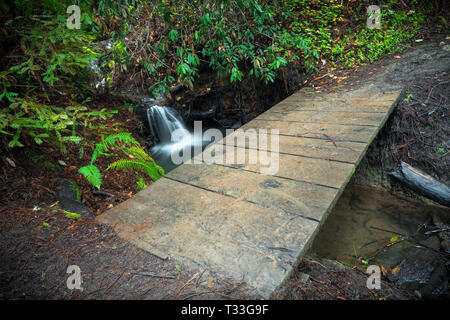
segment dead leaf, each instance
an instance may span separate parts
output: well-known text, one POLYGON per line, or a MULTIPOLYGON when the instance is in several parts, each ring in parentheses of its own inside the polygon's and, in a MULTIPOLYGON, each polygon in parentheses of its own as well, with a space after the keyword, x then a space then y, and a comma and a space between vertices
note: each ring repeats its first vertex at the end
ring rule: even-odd
POLYGON ((386 267, 382 266, 381 265, 381 270, 384 276, 386 276, 388 272, 388 269, 386 267))
POLYGON ((398 56, 394 56, 394 58, 399 59, 402 57, 400 56, 396 55, 398 56))
POLYGON ((400 271, 400 267, 396 266, 398 267, 396 267, 393 269, 392 270, 392 274, 395 275, 400 271))
POLYGON ((208 280, 207 286, 212 289, 214 286, 213 278, 211 277, 209 277, 208 280))
POLYGON ((14 162, 14 161, 7 157, 4 159, 14 168, 16 168, 16 166, 14 162))
POLYGON ((140 224, 134 227, 134 232, 137 232, 141 230, 151 226, 152 224, 153 226, 153 222, 147 222, 140 224))
POLYGON ((53 207, 59 203, 59 201, 56 201, 56 202, 50 205, 49 207, 53 207))

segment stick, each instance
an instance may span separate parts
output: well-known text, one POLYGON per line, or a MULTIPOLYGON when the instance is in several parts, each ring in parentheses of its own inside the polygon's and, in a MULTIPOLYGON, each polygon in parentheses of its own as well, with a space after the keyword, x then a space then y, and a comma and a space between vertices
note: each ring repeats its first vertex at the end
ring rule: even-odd
POLYGON ((153 277, 158 278, 170 279, 174 279, 177 277, 173 276, 165 276, 154 274, 155 273, 145 272, 131 271, 130 273, 137 275, 153 277))

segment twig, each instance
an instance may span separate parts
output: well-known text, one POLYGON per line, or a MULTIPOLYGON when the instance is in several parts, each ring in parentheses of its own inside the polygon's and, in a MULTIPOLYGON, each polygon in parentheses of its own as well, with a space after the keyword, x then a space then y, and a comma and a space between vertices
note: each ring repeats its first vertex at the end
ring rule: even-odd
POLYGON ((107 192, 94 190, 93 193, 94 195, 98 195, 111 197, 115 197, 115 195, 107 192))
POLYGON ((173 276, 168 276, 158 275, 153 273, 147 272, 132 271, 129 273, 137 275, 153 277, 158 278, 170 279, 174 279, 177 277, 173 276))
POLYGON ((382 231, 390 233, 392 233, 405 237, 409 237, 405 235, 398 232, 397 232, 390 230, 384 229, 377 227, 371 226, 371 228, 382 231))

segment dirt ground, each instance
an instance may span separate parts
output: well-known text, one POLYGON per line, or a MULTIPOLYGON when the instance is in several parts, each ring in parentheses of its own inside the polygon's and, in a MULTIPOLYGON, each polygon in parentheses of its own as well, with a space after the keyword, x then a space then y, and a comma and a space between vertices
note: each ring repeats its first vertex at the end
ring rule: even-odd
POLYGON ((295 274, 278 290, 272 294, 273 299, 302 300, 403 300, 414 298, 400 289, 385 281, 381 281, 380 290, 370 290, 366 287, 368 275, 345 266, 337 262, 319 258, 310 253, 303 258, 296 270, 295 274))
MULTIPOLYGON (((94 214, 99 214, 110 206, 127 199, 135 193, 133 177, 126 175, 106 177, 103 190, 116 195, 111 198, 93 194, 76 172, 81 162, 73 157, 78 151, 70 151, 66 158, 60 159, 53 150, 46 150, 45 155, 54 166, 45 165, 41 158, 26 153, 8 154, 16 163, 15 169, 5 162, 0 173, 0 299, 243 299, 256 297, 241 283, 234 283, 224 280, 220 283, 214 283, 210 278, 182 269, 173 261, 164 261, 119 239, 109 227, 97 225, 92 218, 70 219, 52 207, 57 201, 58 184, 61 180, 69 178, 75 180, 81 187, 83 199, 94 214), (66 281, 69 276, 66 272, 69 265, 77 265, 81 267, 83 291, 67 289, 66 281), (58 160, 63 160, 69 166, 58 166, 58 160)), ((448 142, 448 64, 436 58, 438 53, 450 44, 449 39, 439 36, 424 41, 433 46, 422 45, 404 63, 401 57, 408 57, 406 53, 387 57, 375 64, 352 71, 339 73, 337 78, 328 78, 318 74, 314 82, 316 90, 326 90, 338 87, 357 85, 376 72, 385 68, 394 68, 390 81, 402 82, 407 86, 400 104, 361 165, 362 168, 355 178, 369 182, 366 168, 374 168, 374 163, 394 163, 400 159, 411 160, 411 164, 448 182, 449 147, 448 142), (420 58, 426 60, 421 66, 422 73, 413 71, 403 78, 399 78, 395 68, 408 68, 421 62, 420 58)), ((328 261, 310 255, 301 261, 295 275, 272 297, 281 299, 408 299, 409 295, 388 284, 379 292, 366 289, 367 275, 355 270, 347 269, 328 261), (309 281, 302 280, 302 272, 309 275, 309 281)), ((119 117, 126 118, 131 130, 139 130, 139 124, 129 111, 121 109, 119 117)), ((380 171, 377 179, 383 180, 383 175, 380 171)))

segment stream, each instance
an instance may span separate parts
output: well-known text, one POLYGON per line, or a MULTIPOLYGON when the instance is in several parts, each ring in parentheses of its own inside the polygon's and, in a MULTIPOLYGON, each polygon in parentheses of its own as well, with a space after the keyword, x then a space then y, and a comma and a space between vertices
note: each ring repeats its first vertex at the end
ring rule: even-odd
MULTIPOLYGON (((394 195, 382 189, 350 184, 345 190, 315 239, 312 250, 321 257, 339 261, 351 266, 362 266, 359 257, 370 257, 375 250, 382 247, 382 241, 389 241, 390 238, 400 234, 407 236, 419 242, 425 240, 430 236, 424 234, 426 224, 430 222, 433 213, 444 217, 448 217, 450 210, 446 208, 429 204, 419 200, 394 195), (381 231, 388 230, 393 232, 381 231)), ((372 264, 393 266, 400 262, 409 249, 416 245, 415 243, 404 241, 390 247, 373 258, 368 260, 372 264)))

